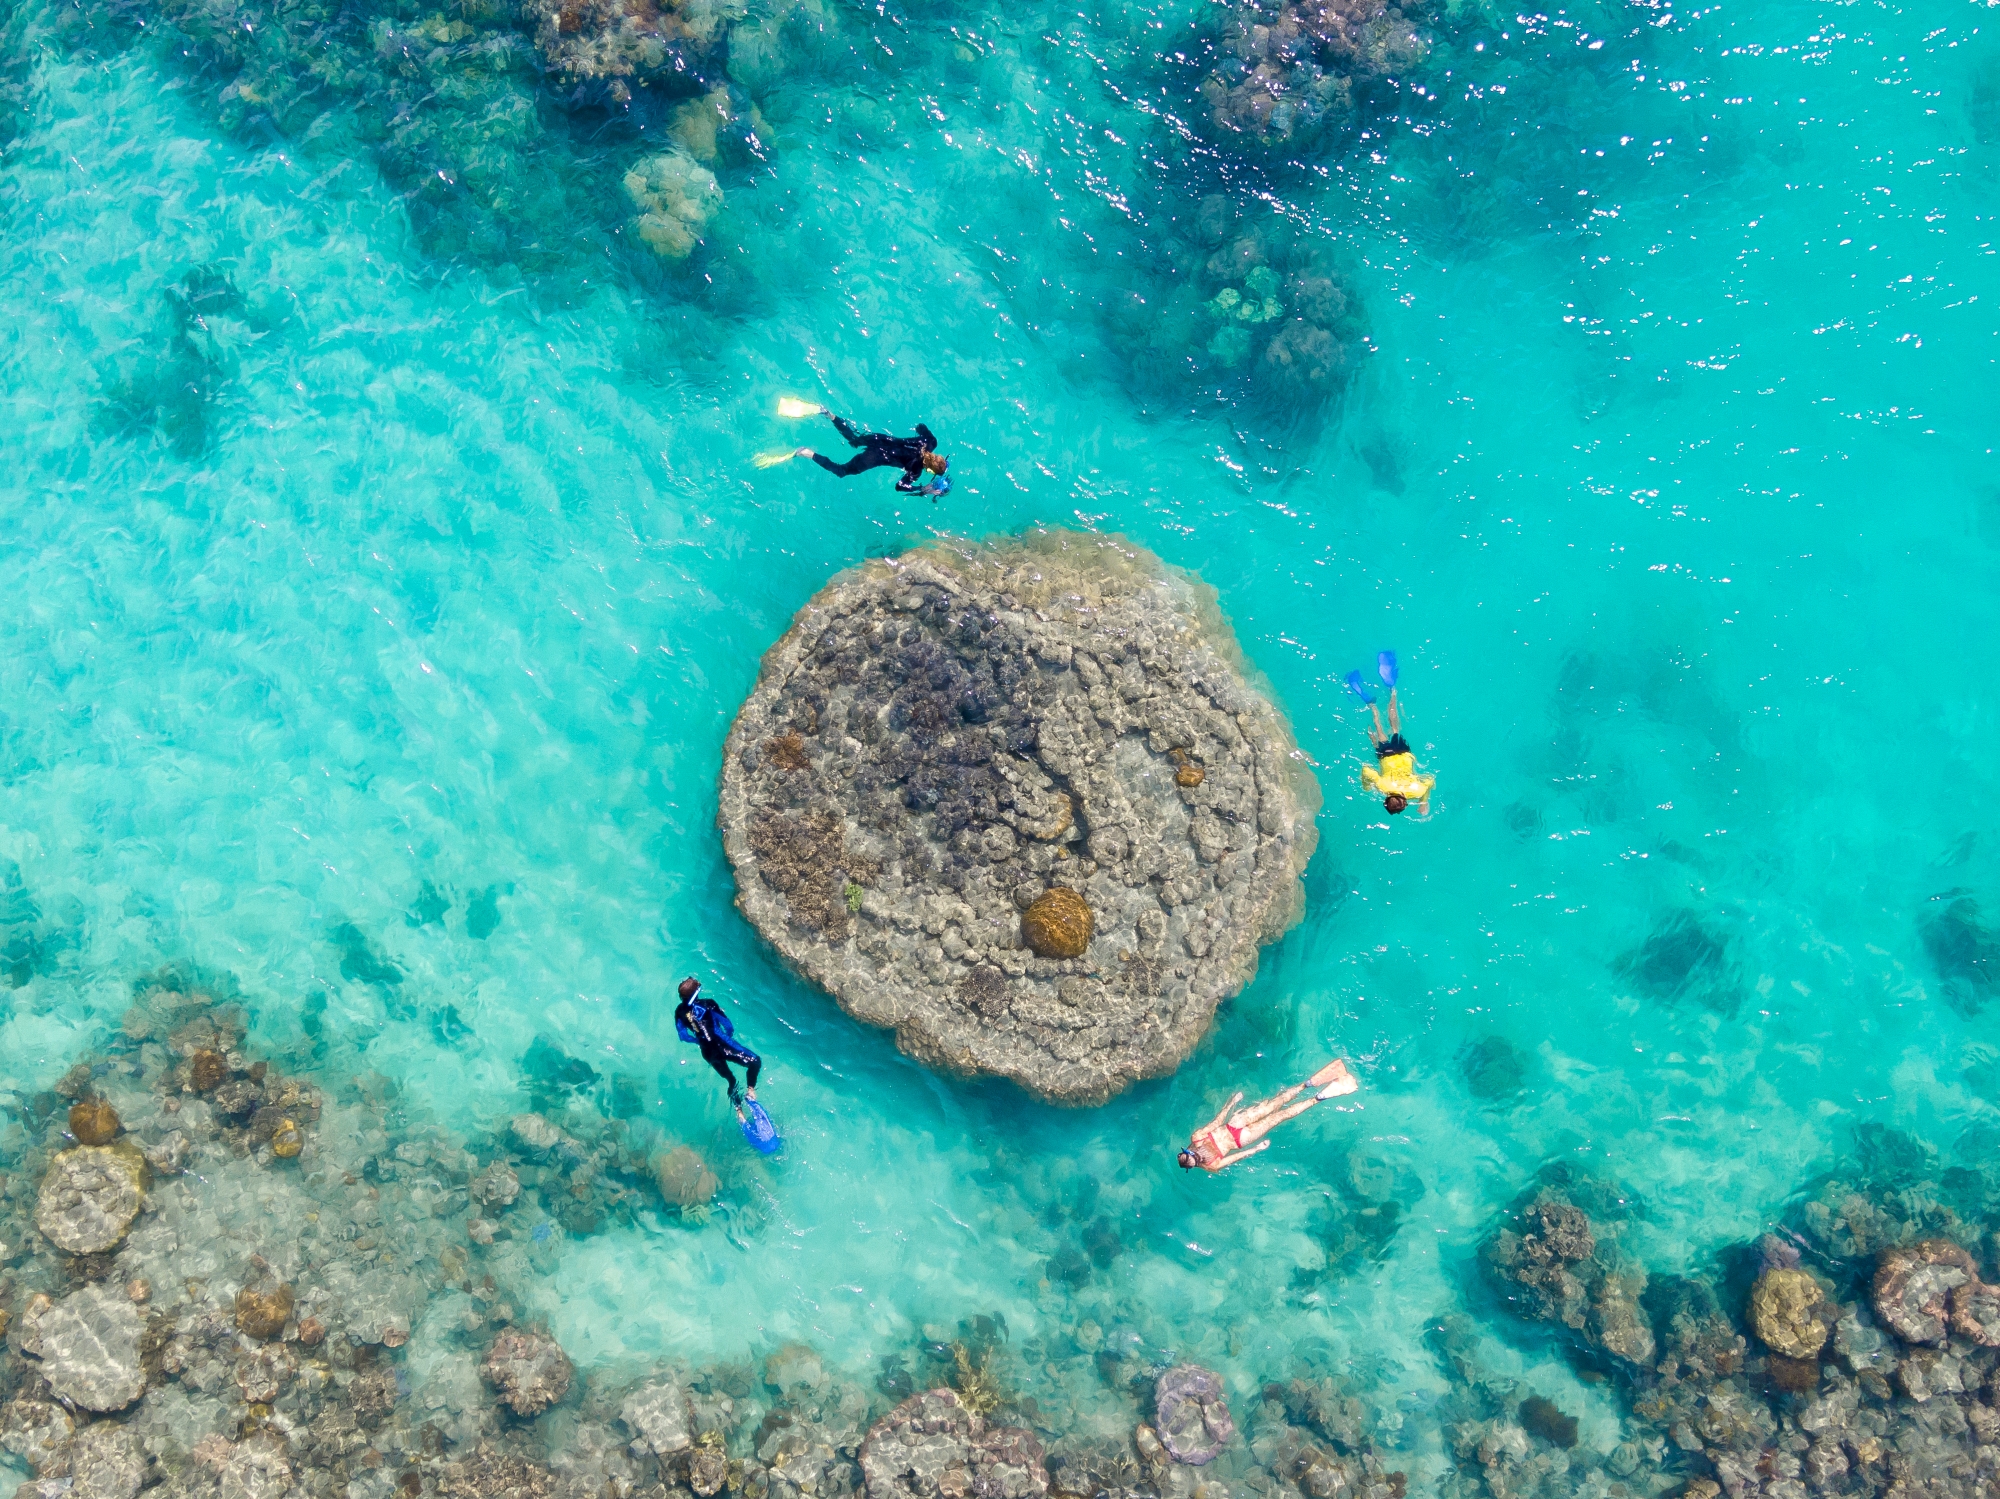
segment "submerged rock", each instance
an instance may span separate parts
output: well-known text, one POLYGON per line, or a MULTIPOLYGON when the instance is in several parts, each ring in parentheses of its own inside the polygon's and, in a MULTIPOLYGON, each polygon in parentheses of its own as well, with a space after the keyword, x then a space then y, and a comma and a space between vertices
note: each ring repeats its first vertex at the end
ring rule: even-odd
POLYGON ((719 1179, 692 1147, 681 1145, 662 1154, 654 1163, 654 1177, 663 1197, 669 1202, 684 1209, 698 1208, 711 1201, 720 1185, 719 1179))
POLYGON ((521 1184, 518 1175, 503 1162, 496 1162, 471 1180, 470 1193, 473 1200, 487 1206, 510 1206, 519 1195, 521 1184))
POLYGON ((147 1166, 144 1156, 128 1144, 123 1146, 81 1146, 56 1154, 44 1178, 36 1210, 36 1226, 56 1246, 74 1255, 109 1252, 122 1241, 142 1206, 147 1166))
POLYGON ((1032 1432, 1022 1428, 991 1425, 966 1408, 954 1390, 934 1389, 908 1399, 871 1427, 860 1447, 860 1461, 867 1499, 1041 1499, 1050 1489, 1043 1448, 1032 1432))
POLYGON ((688 1451, 694 1444, 693 1419, 686 1393, 676 1380, 666 1379, 645 1385, 628 1397, 620 1407, 619 1416, 629 1430, 659 1458, 668 1458, 688 1451))
POLYGON ((49 1473, 69 1478, 68 1499, 134 1499, 147 1479, 149 1460, 139 1432, 129 1427, 109 1422, 97 1422, 82 1429, 49 1473))
POLYGON ((1830 1335, 1834 1312, 1818 1282, 1807 1272, 1786 1267, 1767 1270, 1754 1284, 1751 1294, 1751 1322, 1756 1334, 1775 1352, 1788 1359, 1801 1360, 1815 1357, 1830 1335))
POLYGON ((58 1451, 65 1446, 76 1429, 74 1420, 62 1407, 46 1400, 24 1398, 11 1401, 0 1409, 0 1445, 38 1473, 51 1463, 58 1451))
POLYGON ((40 1316, 35 1335, 42 1359, 41 1372, 58 1396, 91 1411, 106 1412, 123 1409, 142 1394, 146 1384, 139 1353, 143 1319, 131 1301, 119 1291, 100 1285, 83 1288, 57 1302, 40 1316))
POLYGON ((1207 1031, 1217 1006, 1255 973, 1258 949, 1299 919, 1318 793, 1277 710, 1252 683, 1211 591, 1130 545, 1054 532, 1034 539, 927 547, 843 573, 811 601, 765 657, 758 685, 739 712, 724 754, 719 819, 744 912, 785 957, 859 1019, 894 1028, 900 1049, 937 1068, 1010 1077, 1043 1099, 1098 1104, 1138 1079, 1172 1072, 1207 1031), (1206 768, 1197 786, 1176 779, 1190 760, 1206 768))
POLYGON ((1915 1344, 1942 1344, 1947 1338, 1948 1297, 1954 1290, 1976 1280, 1976 1265, 1965 1249, 1947 1239, 1928 1239, 1906 1248, 1884 1250, 1880 1255, 1871 1288, 1873 1305, 1880 1319, 1903 1341, 1915 1344))
POLYGON ((1184 1364, 1165 1371, 1156 1382, 1157 1437, 1175 1462, 1196 1466, 1210 1464, 1237 1433, 1220 1376, 1200 1365, 1184 1364))
POLYGON ((496 1391, 499 1399, 518 1415, 529 1417, 539 1415, 561 1400, 569 1390, 573 1373, 571 1362, 554 1340, 540 1334, 508 1330, 494 1340, 481 1367, 481 1375, 496 1391))
POLYGON ((1950 1301, 1952 1330, 1985 1347, 2000 1347, 2000 1288, 1974 1281, 1953 1289, 1950 1301))

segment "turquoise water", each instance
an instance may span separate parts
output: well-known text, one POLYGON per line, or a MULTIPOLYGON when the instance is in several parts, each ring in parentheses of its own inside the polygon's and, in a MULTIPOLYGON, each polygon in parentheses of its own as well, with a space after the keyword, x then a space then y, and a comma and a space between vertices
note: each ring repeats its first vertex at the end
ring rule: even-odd
MULTIPOLYGON (((655 1214, 540 1256, 521 1292, 583 1364, 732 1357, 802 1339, 858 1370, 970 1315, 1000 1312, 1020 1343, 1093 1321, 1219 1368, 1243 1392, 1314 1350, 1370 1370, 1389 1429, 1441 1379, 1422 1332, 1461 1298, 1476 1242, 1542 1162, 1563 1157, 1627 1183, 1646 1203, 1635 1243, 1657 1274, 1755 1236, 1871 1122, 1950 1147, 2000 1103, 1977 977, 1951 988, 1924 933, 1961 896, 2000 922, 1995 736, 1994 201, 2000 61, 1984 10, 1763 3, 1466 19, 1367 134, 1287 165, 1175 114, 1184 76, 1156 59, 1201 13, 1137 7, 797 11, 743 67, 777 139, 764 160, 717 168, 725 201, 697 258, 666 264, 616 232, 543 260, 441 246, 394 175, 339 134, 254 139, 217 112, 215 82, 144 39, 78 35, 24 0, 8 28, 17 119, 4 181, 5 545, 0 551, 0 852, 12 1001, 0 1045, 6 1087, 43 1089, 123 1014, 136 975, 174 961, 234 977, 261 1045, 311 1054, 320 1076, 391 1078, 412 1114, 470 1133, 523 1110, 535 1037, 588 1064, 640 1130, 695 1145, 723 1175, 722 1211, 702 1228, 655 1214), (1180 1074, 1083 1113, 932 1076, 787 975, 740 918, 713 825, 719 750, 762 651, 834 570, 929 537, 1036 526, 1119 532, 1207 579, 1293 720, 1327 794, 1306 914, 1180 1074), (1148 341, 1206 197, 1243 232, 1342 279, 1350 375, 1331 399, 1283 381, 1196 376, 1148 341), (819 398, 873 426, 933 425, 961 477, 943 506, 748 456, 801 439, 771 414, 780 393, 819 398), (1275 1090, 1332 1051, 1352 1057, 1365 1087, 1223 1178, 1184 1177, 1170 1148, 1234 1089, 1275 1090), (769 1063, 763 1093, 791 1141, 775 1165, 748 1159, 715 1079, 675 1041, 666 996, 682 972, 701 973, 769 1063), (1441 782, 1433 817, 1388 819, 1354 785, 1365 721, 1339 681, 1384 645, 1400 649, 1411 738, 1441 782), (1329 1261, 1348 1201, 1401 1207, 1375 1252, 1329 1261), (1048 1268, 1103 1219, 1123 1251, 1073 1287, 1048 1268)), ((1609 1445, 1616 1411, 1545 1349, 1508 1357, 1609 1445)), ((649 147, 605 137, 574 148, 606 182, 649 147)), ((1402 1434, 1421 1470, 1437 1441, 1413 1415, 1402 1434)))

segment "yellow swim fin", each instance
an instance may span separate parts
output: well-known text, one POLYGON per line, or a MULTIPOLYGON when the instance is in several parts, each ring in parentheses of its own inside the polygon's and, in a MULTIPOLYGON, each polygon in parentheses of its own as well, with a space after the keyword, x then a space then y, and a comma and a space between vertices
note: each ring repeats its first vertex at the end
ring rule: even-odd
POLYGON ((761 469, 767 469, 784 464, 796 456, 796 450, 783 450, 756 454, 753 460, 756 466, 761 469))
POLYGON ((778 404, 778 413, 781 417, 796 418, 816 416, 823 413, 824 408, 818 404, 791 397, 781 397, 778 404))

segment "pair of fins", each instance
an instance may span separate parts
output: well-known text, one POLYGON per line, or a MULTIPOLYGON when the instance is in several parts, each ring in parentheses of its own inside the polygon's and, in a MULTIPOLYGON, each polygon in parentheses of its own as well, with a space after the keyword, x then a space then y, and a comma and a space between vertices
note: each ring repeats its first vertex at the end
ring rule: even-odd
POLYGON ((742 1131, 747 1142, 761 1155, 773 1155, 783 1144, 773 1122, 761 1104, 754 1100, 746 1100, 746 1116, 742 1121, 742 1131))
MULTIPOLYGON (((1392 690, 1397 684, 1398 667, 1395 652, 1383 649, 1378 656, 1378 674, 1383 684, 1392 690)), ((1364 684, 1361 672, 1357 669, 1348 673, 1345 679, 1346 686, 1365 703, 1372 705, 1377 700, 1374 692, 1364 684)))

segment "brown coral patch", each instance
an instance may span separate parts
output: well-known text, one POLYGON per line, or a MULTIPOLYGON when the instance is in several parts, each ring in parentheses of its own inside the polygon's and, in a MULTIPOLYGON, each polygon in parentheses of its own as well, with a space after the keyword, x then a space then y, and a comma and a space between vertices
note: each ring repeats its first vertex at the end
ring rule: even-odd
POLYGON ((1021 921, 1023 938, 1035 953, 1043 958, 1068 959, 1083 956, 1094 934, 1094 917, 1088 904, 1080 893, 1064 887, 1055 887, 1037 898, 1023 915, 1021 921))
POLYGON ((810 768, 810 763, 805 751, 804 740, 798 732, 792 731, 765 741, 762 747, 763 753, 768 762, 786 771, 803 771, 810 768))
POLYGON ((107 1145, 119 1135, 123 1124, 114 1109, 101 1098, 89 1098, 76 1102, 68 1112, 68 1126, 70 1134, 82 1145, 93 1146, 107 1145))

